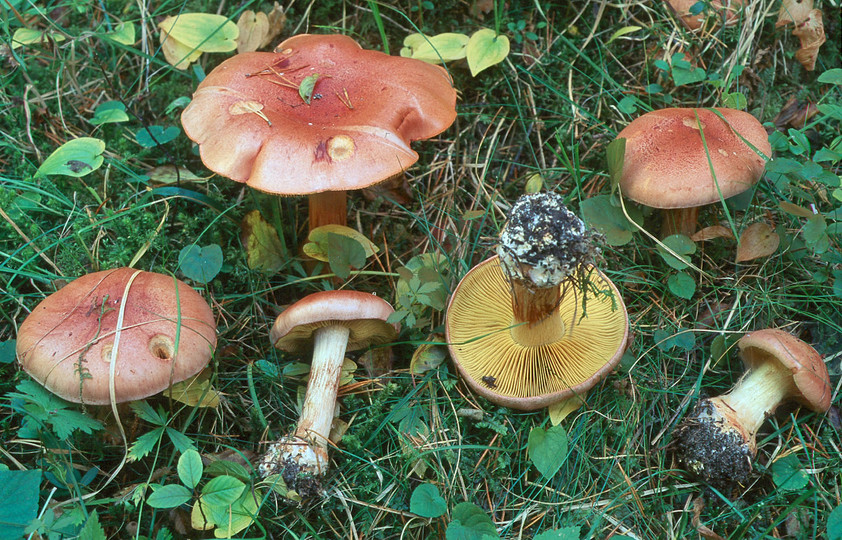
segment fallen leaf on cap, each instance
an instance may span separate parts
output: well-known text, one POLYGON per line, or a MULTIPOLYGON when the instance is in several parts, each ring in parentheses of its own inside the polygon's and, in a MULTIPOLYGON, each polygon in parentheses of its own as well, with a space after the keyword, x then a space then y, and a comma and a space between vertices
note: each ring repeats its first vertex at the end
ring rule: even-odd
POLYGON ((779 11, 778 18, 775 26, 777 28, 791 24, 798 25, 804 22, 808 17, 813 7, 813 0, 782 0, 781 7, 779 11))
POLYGON ((268 126, 272 126, 271 122, 265 114, 261 112, 264 107, 262 103, 250 100, 243 101, 239 101, 232 104, 229 108, 229 113, 232 115, 239 115, 251 113, 255 114, 267 122, 268 126))
POLYGON ((740 238, 740 244, 737 250, 736 262, 742 262, 772 255, 777 249, 780 243, 780 238, 776 232, 766 223, 760 222, 751 225, 744 230, 740 238))
POLYGON ((253 52, 259 49, 269 33, 269 23, 268 16, 262 12, 256 12, 249 10, 244 10, 237 22, 237 26, 239 29, 239 35, 237 39, 237 49, 238 53, 253 52))
POLYGON ((801 48, 796 52, 795 57, 808 72, 814 70, 820 46, 826 41, 824 26, 822 20, 822 11, 814 8, 810 13, 807 19, 793 30, 793 35, 799 38, 801 43, 801 48))
POLYGON ((715 225, 700 230, 690 237, 693 242, 697 242, 720 238, 724 238, 733 239, 734 237, 733 233, 730 228, 719 225, 715 225))

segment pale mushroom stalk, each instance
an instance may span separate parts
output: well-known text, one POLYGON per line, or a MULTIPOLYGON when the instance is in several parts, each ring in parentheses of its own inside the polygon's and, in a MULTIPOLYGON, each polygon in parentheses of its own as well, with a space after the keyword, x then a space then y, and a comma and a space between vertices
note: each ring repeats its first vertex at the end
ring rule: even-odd
POLYGON ((300 417, 294 432, 272 444, 260 461, 258 468, 262 477, 280 474, 287 486, 303 497, 311 496, 321 490, 319 478, 327 472, 329 464, 328 452, 330 431, 335 412, 342 367, 346 351, 362 349, 370 346, 389 342, 397 336, 399 327, 386 321, 394 311, 387 302, 371 294, 361 292, 340 290, 314 293, 295 303, 278 316, 270 333, 271 340, 276 347, 289 352, 303 352, 312 347, 312 362, 310 376, 300 417))
POLYGON ((748 369, 730 392, 716 397, 703 399, 677 428, 673 446, 677 461, 690 472, 717 488, 726 490, 744 483, 750 478, 753 460, 757 452, 756 434, 765 420, 782 402, 795 400, 816 411, 826 411, 830 405, 831 391, 827 369, 820 355, 808 344, 781 330, 767 329, 746 334, 738 343, 743 361, 748 369))

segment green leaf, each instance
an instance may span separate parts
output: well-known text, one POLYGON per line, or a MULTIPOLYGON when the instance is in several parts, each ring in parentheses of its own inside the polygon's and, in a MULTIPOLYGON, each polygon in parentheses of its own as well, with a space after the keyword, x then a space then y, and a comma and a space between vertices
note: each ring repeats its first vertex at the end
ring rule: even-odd
POLYGON ((239 463, 223 459, 217 459, 209 464, 205 472, 209 477, 213 477, 227 475, 238 479, 244 482, 248 482, 250 478, 250 474, 247 468, 239 463))
POLYGON ((826 234, 827 224, 825 219, 821 214, 816 214, 807 219, 805 226, 803 227, 802 232, 805 242, 811 247, 816 245, 826 234))
POLYGON ((278 272, 285 264, 284 257, 285 251, 278 235, 277 230, 264 219, 258 210, 252 210, 244 217, 241 227, 241 239, 246 251, 248 268, 259 270, 270 275, 278 272))
POLYGON ((12 37, 12 49, 16 49, 23 45, 28 45, 42 42, 46 36, 48 36, 57 43, 65 40, 65 36, 59 33, 53 32, 48 32, 26 28, 18 28, 14 33, 12 37))
POLYGON ((696 291, 696 284, 692 277, 682 271, 680 271, 675 274, 671 275, 668 280, 668 286, 670 291, 678 297, 690 300, 696 291))
POLYGON ((196 450, 190 449, 182 453, 178 461, 177 468, 178 475, 181 482, 190 489, 195 489, 201 479, 203 472, 203 463, 200 455, 196 450))
POLYGON ((441 497, 438 488, 432 484, 426 483, 418 486, 414 489, 410 499, 410 511, 423 517, 430 518, 436 518, 444 515, 447 509, 446 501, 441 497))
POLYGON ((634 114, 638 109, 638 104, 639 102, 637 98, 633 96, 625 96, 618 102, 617 106, 620 111, 625 114, 634 114))
POLYGON ((540 427, 533 428, 529 433, 527 450, 529 458, 545 478, 550 479, 556 474, 566 460, 568 451, 568 437, 565 429, 560 424, 545 430, 540 427))
POLYGON ((314 92, 315 86, 321 75, 317 74, 313 74, 304 78, 299 85, 299 95, 305 103, 309 105, 311 103, 311 99, 314 92))
POLYGON ((38 469, 21 471, 0 470, 0 520, 0 538, 7 539, 24 538, 27 525, 37 517, 39 498, 39 488, 41 481, 42 471, 38 469))
POLYGON ((180 250, 178 258, 178 264, 180 269, 187 278, 200 283, 207 283, 217 276, 222 267, 223 261, 223 254, 221 246, 216 244, 212 244, 202 247, 193 244, 184 247, 180 250))
POLYGON ((643 28, 640 26, 626 26, 617 30, 613 33, 605 44, 606 46, 608 45, 618 38, 638 31, 643 28))
POLYGON ((136 32, 134 24, 130 22, 126 23, 124 22, 117 25, 114 30, 102 35, 106 38, 127 46, 132 46, 136 40, 136 32))
MULTIPOLYGON (((635 228, 626 217, 621 208, 612 205, 610 195, 599 195, 583 200, 580 205, 580 209, 583 220, 591 227, 596 229, 605 236, 606 243, 612 246, 621 246, 631 241, 635 228)), ((635 212, 632 206, 626 206, 630 216, 635 219, 635 212)))
MULTIPOLYGON (((533 540, 579 540, 581 527, 579 526, 571 526, 542 532, 534 537, 533 540)), ((610 537, 613 539, 619 538, 617 536, 610 537)))
POLYGON ((308 235, 308 243, 305 244, 302 249, 305 254, 310 257, 323 262, 329 262, 330 258, 329 251, 329 238, 330 234, 334 234, 344 236, 353 239, 362 246, 365 252, 365 257, 367 258, 378 252, 379 248, 364 235, 353 229, 344 225, 330 224, 314 228, 308 235))
POLYGON ((159 442, 164 432, 164 427, 159 427, 136 438, 134 442, 131 446, 128 453, 128 461, 138 461, 153 451, 159 442))
POLYGON ((254 522, 255 518, 258 514, 259 504, 259 500, 263 498, 263 493, 259 490, 244 490, 241 496, 230 506, 230 510, 225 512, 222 516, 219 515, 215 508, 211 507, 217 527, 213 534, 217 538, 233 538, 236 534, 250 526, 254 522), (221 521, 216 521, 217 517, 222 517, 221 521))
POLYGON ((129 405, 132 410, 139 418, 156 426, 163 426, 168 422, 165 414, 155 410, 149 403, 144 400, 132 401, 129 405))
POLYGON ((842 68, 834 68, 827 70, 818 76, 817 80, 819 83, 830 84, 842 85, 842 68))
POLYGON ((835 508, 829 515, 827 523, 827 530, 828 540, 842 540, 842 505, 835 508))
POLYGON ((360 269, 365 265, 366 257, 366 253, 364 247, 355 239, 343 235, 332 233, 328 233, 328 249, 329 265, 332 271, 341 279, 347 279, 350 275, 351 269, 360 269))
POLYGON ((611 191, 614 192, 622 177, 623 171, 623 166, 625 157, 626 139, 623 137, 613 140, 606 148, 606 155, 609 175, 611 182, 611 191))
POLYGON ((97 510, 93 510, 80 531, 79 530, 78 540, 106 540, 107 537, 103 528, 99 522, 97 510))
POLYGON ((148 128, 141 128, 135 135, 136 142, 144 148, 151 148, 156 146, 165 144, 173 140, 179 136, 180 132, 179 128, 172 126, 165 128, 158 125, 153 125, 148 128))
POLYGON ((722 102, 722 106, 724 107, 741 110, 745 110, 747 106, 747 100, 744 94, 740 92, 732 92, 723 94, 722 102))
POLYGON ((455 506, 452 511, 452 519, 446 530, 446 540, 484 540, 489 536, 494 539, 499 538, 494 524, 488 515, 479 507, 473 503, 463 502, 455 506))
POLYGON ((679 329, 676 333, 671 335, 668 330, 658 329, 653 334, 653 338, 657 347, 663 351, 667 352, 676 347, 686 351, 692 350, 695 346, 695 336, 692 331, 679 329))
POLYGON ((0 364, 9 364, 13 363, 16 359, 16 340, 13 339, 0 342, 0 364))
POLYGON ((796 454, 790 454, 775 461, 772 465, 772 480, 780 491, 798 491, 807 486, 809 479, 806 473, 803 469, 801 462, 796 454))
POLYGON ((404 40, 400 55, 404 57, 408 57, 435 64, 461 59, 466 57, 469 39, 467 35, 459 33, 444 33, 433 36, 427 37, 422 34, 416 33, 407 36, 404 40))
POLYGON ((128 121, 129 117, 126 112, 126 107, 122 102, 116 101, 107 101, 99 105, 94 112, 94 116, 90 121, 91 124, 98 125, 109 123, 118 123, 128 121))
POLYGON ((162 486, 157 489, 153 487, 154 491, 147 499, 147 503, 154 508, 160 509, 164 509, 177 507, 189 501, 192 497, 192 492, 184 486, 179 484, 170 484, 162 486))
POLYGON ((167 427, 166 432, 169 438, 177 450, 183 453, 191 449, 195 450, 195 447, 191 439, 179 431, 173 428, 167 427))
POLYGON ((418 346, 411 359, 410 366, 410 373, 417 375, 422 375, 428 371, 435 369, 445 361, 447 357, 446 348, 435 343, 442 343, 441 339, 431 342, 425 342, 418 346))
POLYGON ((220 15, 201 13, 182 13, 176 16, 169 16, 157 26, 172 38, 189 48, 204 52, 230 52, 237 48, 237 38, 239 34, 239 29, 235 23, 220 15))
POLYGON ((683 258, 680 259, 675 257, 660 245, 657 248, 660 255, 668 265, 677 270, 682 270, 689 266, 689 255, 696 253, 696 244, 688 237, 681 234, 675 234, 663 239, 662 243, 683 258))
POLYGON ((35 177, 50 175, 64 175, 74 177, 82 177, 98 169, 102 164, 104 159, 102 155, 106 144, 100 139, 88 137, 83 137, 66 142, 57 149, 41 164, 36 173, 35 177))
POLYGON ((471 36, 466 47, 466 55, 469 68, 472 76, 475 76, 487 68, 503 61, 508 55, 510 49, 509 38, 503 35, 498 35, 491 29, 480 29, 471 36))
POLYGON ((246 487, 244 483, 237 479, 231 476, 219 476, 210 480, 203 488, 201 497, 204 503, 210 506, 228 506, 238 499, 246 487))
POLYGON ((683 53, 676 53, 671 57, 672 63, 671 69, 673 80, 676 86, 686 85, 702 81, 707 77, 705 70, 699 67, 692 66, 683 53))

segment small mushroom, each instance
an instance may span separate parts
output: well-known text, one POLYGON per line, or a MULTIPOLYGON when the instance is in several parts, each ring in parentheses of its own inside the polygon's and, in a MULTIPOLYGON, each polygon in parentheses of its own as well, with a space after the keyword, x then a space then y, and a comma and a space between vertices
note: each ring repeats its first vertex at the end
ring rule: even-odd
POLYGON ((409 142, 433 137, 448 128, 456 117, 456 92, 445 69, 420 61, 362 49, 352 38, 341 35, 303 35, 284 40, 273 52, 241 53, 220 64, 200 83, 181 118, 186 135, 199 144, 202 160, 212 171, 265 192, 284 195, 310 195, 310 230, 324 224, 346 224, 346 191, 368 187, 402 173, 419 158, 409 142))
POLYGON ((496 256, 482 262, 465 275, 452 295, 447 309, 446 330, 451 357, 467 384, 478 393, 495 403, 518 409, 532 410, 547 406, 585 391, 607 375, 620 360, 628 340, 628 320, 621 294, 610 280, 591 264, 597 250, 582 221, 565 208, 560 196, 544 193, 523 196, 513 205, 508 221, 501 234, 496 256))
POLYGON ((820 355, 809 345, 784 331, 776 329, 764 329, 746 334, 738 343, 742 359, 748 369, 730 392, 716 397, 703 399, 695 406, 692 412, 678 427, 671 447, 679 464, 689 472, 717 488, 726 490, 745 483, 750 477, 754 457, 757 453, 756 434, 763 422, 782 402, 794 400, 817 412, 827 411, 830 406, 832 392, 827 369, 820 355))
POLYGON ((625 155, 620 185, 624 195, 637 202, 655 208, 665 209, 661 231, 662 238, 678 232, 690 236, 695 232, 699 208, 739 194, 753 186, 762 176, 766 161, 771 155, 771 147, 765 130, 758 120, 746 112, 727 108, 707 109, 683 108, 668 108, 647 113, 635 119, 618 134, 617 138, 626 138, 625 155))
POLYGON ((188 285, 170 276, 127 268, 97 272, 78 278, 43 300, 20 325, 16 345, 17 355, 22 368, 47 389, 65 400, 93 405, 124 402, 146 398, 195 375, 205 367, 212 357, 217 342, 215 318, 207 302, 188 285))
POLYGON ((299 353, 312 349, 312 360, 309 380, 300 418, 293 434, 273 443, 260 461, 259 472, 264 477, 279 473, 288 486, 304 498, 320 490, 319 478, 328 470, 328 444, 331 424, 333 420, 342 366, 346 350, 352 351, 393 341, 398 334, 399 325, 385 322, 394 311, 387 302, 374 295, 362 292, 341 290, 314 293, 293 304, 278 316, 270 332, 270 338, 275 346, 285 351, 299 353))

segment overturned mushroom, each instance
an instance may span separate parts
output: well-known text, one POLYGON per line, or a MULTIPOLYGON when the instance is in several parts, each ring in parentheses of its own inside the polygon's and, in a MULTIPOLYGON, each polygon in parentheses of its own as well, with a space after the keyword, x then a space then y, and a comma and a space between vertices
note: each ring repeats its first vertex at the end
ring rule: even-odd
POLYGON ((607 375, 620 360, 628 339, 628 320, 623 300, 613 283, 591 264, 597 249, 582 221, 564 207, 559 196, 547 193, 522 196, 512 208, 509 219, 500 237, 498 255, 481 263, 466 274, 452 295, 447 311, 446 332, 452 358, 467 384, 490 401, 514 408, 532 410, 547 406, 585 391, 607 375))
POLYGON ((686 470, 717 488, 726 490, 745 483, 749 478, 757 451, 756 434, 765 419, 784 401, 794 400, 817 412, 824 412, 830 407, 831 391, 827 369, 820 355, 808 344, 781 330, 768 329, 747 333, 738 343, 742 359, 748 369, 730 392, 716 397, 702 399, 677 429, 672 446, 677 461, 686 470))
POLYGON ((295 303, 278 316, 270 333, 270 338, 276 347, 289 352, 301 352, 312 349, 312 360, 310 376, 300 418, 293 434, 272 444, 259 463, 259 472, 264 477, 279 473, 289 488, 294 490, 304 497, 314 494, 321 488, 318 480, 328 469, 328 450, 330 429, 333 419, 345 350, 356 350, 392 341, 397 335, 399 326, 385 321, 395 310, 385 301, 369 293, 342 290, 314 293, 295 303))

